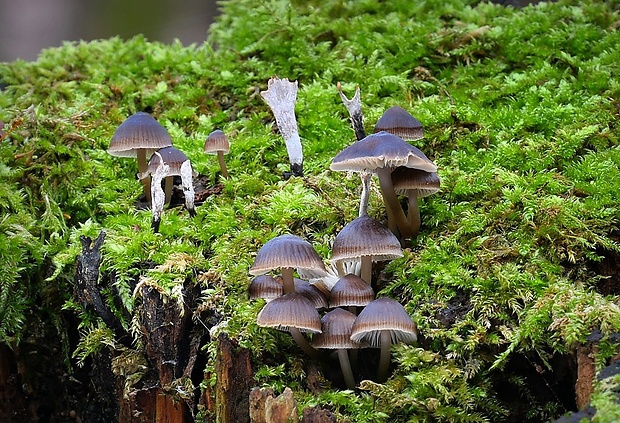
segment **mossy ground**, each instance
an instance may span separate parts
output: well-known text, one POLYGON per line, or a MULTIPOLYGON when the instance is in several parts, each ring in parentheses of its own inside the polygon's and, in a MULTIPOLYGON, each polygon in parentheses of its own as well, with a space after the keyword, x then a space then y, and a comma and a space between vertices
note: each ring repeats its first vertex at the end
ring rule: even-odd
MULTIPOLYGON (((570 394, 571 368, 565 368, 575 347, 597 329, 604 335, 596 364, 601 368, 619 347, 610 335, 620 331, 618 272, 619 253, 620 135, 620 5, 617 1, 555 2, 517 9, 470 1, 303 2, 228 0, 205 45, 187 47, 149 42, 142 37, 74 43, 44 50, 35 62, 0 63, 0 118, 7 123, 0 147, 0 341, 12 347, 37 341, 33 327, 42 322, 64 340, 68 370, 104 345, 115 345, 108 330, 72 300, 73 263, 80 252, 79 236, 107 231, 102 272, 115 272, 119 297, 130 312, 136 301, 130 288, 138 279, 154 281, 172 298, 179 298, 184 282, 199 283, 204 292, 198 310, 212 309, 222 317, 218 327, 253 351, 257 386, 293 387, 301 406, 320 404, 348 421, 544 421, 574 408, 570 394), (257 327, 254 320, 261 304, 247 301, 248 270, 259 247, 276 235, 290 232, 309 240, 322 257, 329 259, 331 242, 341 227, 358 215, 359 178, 327 170, 332 157, 355 139, 335 86, 338 81, 350 97, 359 83, 368 133, 383 111, 394 104, 406 108, 424 124, 426 137, 413 143, 438 164, 443 190, 421 203, 422 231, 404 257, 387 264, 381 275, 381 294, 398 298, 417 323, 422 337, 418 345, 396 347, 394 373, 386 384, 363 383, 360 392, 343 391, 329 386, 318 396, 307 390, 303 356, 286 334, 257 327), (141 190, 135 161, 111 157, 106 150, 114 130, 127 116, 138 111, 149 112, 161 122, 207 182, 223 185, 219 194, 206 197, 192 219, 182 207, 165 210, 159 235, 150 231, 150 212, 134 207, 141 190), (272 75, 299 81, 297 114, 305 158, 303 178, 281 179, 288 167, 286 149, 273 123, 273 116, 259 94, 272 75), (219 127, 231 139, 228 180, 220 178, 216 159, 201 152, 206 135, 219 127), (71 338, 79 326, 79 341, 71 338)), ((384 211, 376 190, 371 193, 370 215, 383 219, 384 211)), ((593 401, 616 416, 600 383, 593 401)), ((212 359, 213 344, 203 346, 212 359)))

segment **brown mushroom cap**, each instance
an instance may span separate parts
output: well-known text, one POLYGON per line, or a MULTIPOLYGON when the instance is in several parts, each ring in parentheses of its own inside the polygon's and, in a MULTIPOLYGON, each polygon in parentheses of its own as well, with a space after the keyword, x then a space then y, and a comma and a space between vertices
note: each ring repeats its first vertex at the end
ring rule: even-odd
POLYGON ((391 339, 392 344, 400 342, 411 343, 417 341, 417 327, 402 305, 397 301, 388 297, 383 297, 370 302, 360 313, 356 319, 352 329, 351 339, 356 342, 367 342, 373 347, 380 348, 381 331, 390 331, 391 339))
POLYGON ((397 167, 392 173, 392 182, 396 193, 403 195, 408 195, 408 190, 414 190, 417 197, 425 197, 437 193, 440 188, 440 178, 436 172, 430 172, 404 167, 397 167))
POLYGON ((158 150, 157 153, 152 155, 149 161, 147 169, 147 173, 153 173, 159 166, 162 162, 169 166, 168 176, 181 175, 181 167, 183 163, 189 160, 185 153, 174 147, 170 146, 158 150))
POLYGON ((323 262, 321 258, 309 242, 295 235, 285 234, 273 238, 264 244, 258 252, 252 266, 248 272, 252 275, 260 275, 276 269, 285 268, 313 269, 317 273, 326 274, 326 270, 323 262))
POLYGON ((277 281, 272 275, 259 275, 252 280, 248 289, 250 300, 261 298, 269 301, 278 298, 283 295, 283 289, 282 284, 277 281))
POLYGON ((385 131, 393 134, 405 140, 415 140, 423 138, 423 124, 400 106, 393 106, 384 112, 377 122, 374 128, 375 133, 382 131, 385 131))
POLYGON ((147 150, 147 157, 155 151, 172 145, 172 140, 167 130, 160 123, 147 113, 139 112, 130 116, 118 126, 113 136, 108 150, 109 154, 119 157, 137 157, 137 150, 142 149, 147 150))
POLYGON ((204 145, 204 152, 210 154, 215 154, 219 151, 223 152, 224 154, 228 154, 230 147, 230 143, 227 137, 224 132, 218 129, 219 130, 215 130, 208 135, 204 145))
POLYGON ((363 215, 348 223, 337 235, 333 241, 331 261, 358 259, 364 256, 372 256, 374 261, 378 261, 391 260, 402 256, 403 254, 400 242, 392 232, 379 221, 367 215, 363 215))
POLYGON ((352 341, 351 336, 352 327, 356 318, 356 315, 341 308, 337 308, 325 314, 321 319, 321 323, 322 333, 318 334, 313 337, 312 344, 315 348, 332 349, 353 349, 366 347, 367 345, 352 341))
POLYGON ((321 323, 319 314, 315 307, 306 297, 299 293, 293 292, 284 295, 269 302, 262 308, 257 317, 257 324, 260 326, 273 328, 285 331, 295 328, 303 332, 317 333, 321 333, 321 323))
POLYGON ((365 306, 374 300, 375 295, 371 286, 360 277, 354 274, 347 274, 339 279, 330 291, 329 307, 357 306, 365 306))
POLYGON ((429 172, 437 172, 437 166, 427 158, 425 154, 416 147, 409 144, 397 136, 384 131, 370 135, 348 146, 335 156, 330 165, 330 169, 336 171, 352 171, 374 173, 379 169, 392 168, 403 166, 420 169, 429 172))

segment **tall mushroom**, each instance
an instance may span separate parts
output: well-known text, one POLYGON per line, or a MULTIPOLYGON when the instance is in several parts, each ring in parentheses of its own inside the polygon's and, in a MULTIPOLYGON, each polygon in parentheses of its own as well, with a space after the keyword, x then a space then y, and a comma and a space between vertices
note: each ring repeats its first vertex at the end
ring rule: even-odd
POLYGON ((208 135, 204 145, 204 152, 208 154, 216 154, 217 156, 221 171, 224 178, 228 178, 228 173, 225 162, 224 155, 230 151, 230 143, 227 137, 223 131, 219 130, 215 130, 208 135))
MULTIPOLYGON (((113 136, 108 149, 108 153, 114 156, 121 157, 136 157, 138 164, 138 175, 145 175, 147 168, 147 158, 156 151, 165 147, 172 146, 172 141, 168 132, 160 123, 147 113, 143 112, 137 112, 126 119, 117 128, 113 136)), ((147 202, 151 202, 150 180, 147 175, 141 178, 142 183, 147 202)))
POLYGON ((293 338, 303 351, 315 358, 319 355, 317 351, 308 341, 304 336, 302 332, 316 333, 321 333, 321 325, 319 313, 311 302, 311 301, 301 294, 296 292, 290 292, 265 304, 257 316, 257 325, 264 327, 268 327, 290 332, 293 338))
POLYGON ((268 89, 260 93, 263 98, 271 109, 281 134, 285 141, 286 147, 289 157, 290 167, 292 176, 303 176, 303 155, 302 146, 295 114, 295 106, 297 98, 297 81, 291 83, 287 78, 281 79, 275 76, 268 80, 268 89))
POLYGON ((383 297, 370 302, 358 315, 352 327, 351 339, 356 342, 366 342, 375 348, 381 348, 380 359, 377 376, 379 382, 383 382, 387 379, 391 353, 391 345, 399 342, 412 343, 417 340, 417 327, 402 305, 394 299, 383 297))
POLYGON ((352 144, 344 149, 334 157, 330 166, 330 170, 341 171, 351 171, 375 173, 378 177, 387 215, 389 228, 400 238, 402 244, 406 244, 406 240, 412 236, 411 227, 401 207, 393 187, 390 174, 397 167, 402 166, 420 169, 429 172, 436 172, 437 166, 432 162, 417 148, 409 144, 395 135, 382 131, 368 136, 363 139, 352 144))
POLYGON ((316 274, 326 275, 327 273, 323 262, 321 258, 309 242, 296 235, 288 234, 284 234, 273 238, 266 242, 258 251, 253 264, 249 271, 250 274, 254 276, 264 274, 276 269, 280 269, 282 275, 284 290, 285 294, 295 291, 294 276, 295 269, 310 269, 316 274))
POLYGON ((161 216, 167 195, 162 189, 161 185, 164 178, 171 178, 174 176, 181 176, 186 208, 192 217, 196 215, 194 204, 193 171, 190 161, 182 151, 170 146, 157 151, 152 156, 145 172, 137 176, 142 179, 145 178, 150 174, 152 179, 151 183, 152 205, 153 220, 152 227, 156 233, 158 231, 161 216))
POLYGON ((379 221, 367 215, 363 215, 346 224, 333 240, 331 261, 352 260, 356 260, 361 261, 361 278, 370 285, 372 277, 372 262, 390 260, 403 256, 401 245, 399 241, 394 234, 379 221))
POLYGON ((330 349, 336 350, 338 356, 341 369, 347 388, 353 390, 355 387, 355 379, 352 370, 348 354, 348 350, 361 348, 367 346, 351 339, 352 327, 356 318, 355 314, 340 308, 336 308, 325 314, 321 319, 321 326, 322 332, 313 337, 312 344, 315 348, 330 349))
POLYGON ((408 198, 408 207, 407 214, 411 227, 413 237, 418 234, 421 223, 418 198, 425 197, 434 194, 440 190, 440 178, 436 172, 428 172, 417 169, 402 167, 398 167, 393 171, 391 176, 394 189, 397 194, 406 195, 408 198))

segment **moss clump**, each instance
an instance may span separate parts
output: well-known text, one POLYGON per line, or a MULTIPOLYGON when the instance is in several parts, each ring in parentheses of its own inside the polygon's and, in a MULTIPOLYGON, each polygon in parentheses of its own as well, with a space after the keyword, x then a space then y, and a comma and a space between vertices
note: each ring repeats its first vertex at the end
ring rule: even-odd
MULTIPOLYGON (((303 405, 321 404, 349 421, 542 421, 575 407, 556 384, 555 363, 596 329, 606 337, 619 331, 618 289, 605 282, 620 252, 618 237, 620 175, 619 118, 620 16, 617 3, 600 1, 543 3, 518 9, 471 1, 303 2, 230 0, 221 4, 222 11, 205 46, 151 43, 142 37, 73 43, 43 51, 36 62, 0 63, 0 118, 8 124, 1 144, 0 238, 0 341, 15 347, 24 338, 24 327, 40 320, 52 321, 68 342, 74 328, 63 307, 80 312, 81 342, 68 348, 82 361, 103 345, 114 345, 96 317, 72 302, 72 266, 80 250, 79 235, 95 237, 102 228, 108 233, 101 272, 114 275, 117 287, 106 294, 126 329, 132 330, 135 284, 145 278, 175 299, 187 284, 199 284, 204 293, 193 312, 198 320, 208 308, 223 317, 218 327, 253 351, 257 385, 292 386, 303 405), (339 80, 348 94, 360 83, 367 131, 388 106, 401 105, 424 123, 426 137, 413 143, 438 164, 443 191, 421 202, 422 229, 411 250, 383 270, 382 294, 396 297, 417 321, 422 336, 417 347, 398 347, 393 377, 384 385, 365 383, 359 393, 342 392, 328 385, 317 397, 306 386, 304 358, 286 335, 256 327, 255 319, 259 306, 244 299, 254 254, 269 238, 289 231, 310 241, 322 257, 329 258, 332 239, 357 214, 358 178, 327 171, 331 158, 354 139, 335 87, 339 80), (175 143, 210 184, 223 183, 220 194, 206 197, 194 219, 174 208, 164 211, 160 234, 150 232, 150 213, 133 207, 141 189, 134 162, 111 157, 105 151, 115 128, 131 113, 148 111, 168 129, 175 143), (286 152, 259 93, 273 74, 299 82, 297 115, 304 149, 306 177, 281 180, 287 167, 286 152), (232 144, 227 160, 231 178, 217 181, 218 163, 202 152, 205 137, 217 127, 227 133, 232 144)), ((384 218, 380 201, 373 194, 369 210, 374 217, 384 218)), ((616 351, 614 343, 597 358, 600 366, 616 351)), ((208 368, 212 368, 213 346, 207 342, 208 368)))

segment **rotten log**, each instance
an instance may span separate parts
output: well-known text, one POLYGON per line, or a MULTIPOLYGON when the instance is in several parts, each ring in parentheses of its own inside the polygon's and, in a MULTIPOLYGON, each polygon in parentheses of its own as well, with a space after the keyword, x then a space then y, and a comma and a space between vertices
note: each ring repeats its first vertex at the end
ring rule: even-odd
POLYGON ((217 381, 216 386, 215 401, 216 423, 233 423, 250 421, 250 406, 249 399, 253 377, 249 349, 239 348, 237 343, 229 338, 227 334, 223 332, 218 335, 215 368, 217 381))
POLYGON ((77 257, 77 264, 74 279, 74 296, 82 305, 85 309, 94 311, 110 329, 114 332, 116 340, 126 347, 131 347, 131 337, 117 318, 101 295, 99 284, 99 269, 101 262, 101 249, 106 235, 105 231, 101 231, 98 236, 94 241, 90 237, 81 236, 80 239, 82 246, 82 254, 77 257))

